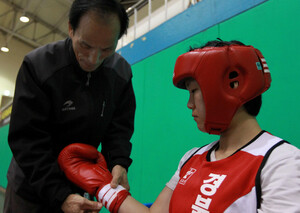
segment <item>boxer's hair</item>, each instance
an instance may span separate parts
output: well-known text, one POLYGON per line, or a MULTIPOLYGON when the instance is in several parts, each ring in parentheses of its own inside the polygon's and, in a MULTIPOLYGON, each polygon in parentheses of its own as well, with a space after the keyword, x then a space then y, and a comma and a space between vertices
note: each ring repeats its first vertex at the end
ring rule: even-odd
MULTIPOLYGON (((243 105, 247 112, 249 114, 255 117, 257 116, 261 108, 262 102, 262 95, 260 95, 247 102, 243 105)), ((201 49, 205 47, 220 47, 233 45, 233 44, 245 46, 245 44, 241 42, 236 40, 228 41, 223 41, 219 39, 220 40, 215 40, 207 42, 207 43, 199 48, 190 48, 190 51, 192 51, 196 49, 201 49)))
POLYGON ((117 14, 120 22, 120 33, 119 38, 121 38, 127 31, 127 30, 129 23, 129 19, 127 14, 122 4, 116 0, 74 0, 71 7, 69 14, 69 22, 73 30, 76 31, 77 28, 79 24, 79 22, 82 16, 91 11, 94 11, 101 16, 104 16, 108 14, 117 14))

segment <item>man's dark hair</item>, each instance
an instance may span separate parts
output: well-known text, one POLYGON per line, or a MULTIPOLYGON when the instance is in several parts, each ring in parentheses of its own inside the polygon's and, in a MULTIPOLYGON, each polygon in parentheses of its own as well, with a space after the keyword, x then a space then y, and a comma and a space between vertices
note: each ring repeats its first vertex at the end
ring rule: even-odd
MULTIPOLYGON (((247 112, 249 114, 253 116, 257 116, 260 110, 262 103, 262 96, 260 95, 247 102, 243 105, 247 112)), ((241 42, 236 40, 228 41, 217 40, 213 40, 208 42, 204 45, 199 48, 190 48, 190 51, 192 51, 196 49, 201 49, 205 47, 219 47, 228 46, 233 44, 245 46, 246 45, 241 42)))
POLYGON ((95 11, 101 15, 109 14, 114 13, 112 14, 117 14, 120 22, 120 33, 119 38, 121 38, 126 32, 128 27, 129 21, 128 15, 127 14, 122 4, 120 3, 116 0, 74 0, 69 13, 69 21, 71 26, 74 31, 77 29, 79 22, 82 16, 91 11, 95 11))

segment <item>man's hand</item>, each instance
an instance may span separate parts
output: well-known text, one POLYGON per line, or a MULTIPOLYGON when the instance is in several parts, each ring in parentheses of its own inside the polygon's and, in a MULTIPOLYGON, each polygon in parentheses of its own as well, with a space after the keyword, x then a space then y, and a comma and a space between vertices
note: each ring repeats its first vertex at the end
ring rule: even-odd
POLYGON ((112 174, 113 178, 110 184, 112 188, 116 188, 119 184, 123 186, 123 187, 129 191, 130 187, 128 182, 127 173, 126 169, 119 165, 115 165, 112 170, 112 174))
POLYGON ((62 207, 61 208, 64 213, 83 213, 87 212, 92 213, 98 213, 101 209, 102 208, 102 204, 98 202, 92 201, 89 200, 79 195, 76 194, 72 194, 68 196, 62 205, 62 207))

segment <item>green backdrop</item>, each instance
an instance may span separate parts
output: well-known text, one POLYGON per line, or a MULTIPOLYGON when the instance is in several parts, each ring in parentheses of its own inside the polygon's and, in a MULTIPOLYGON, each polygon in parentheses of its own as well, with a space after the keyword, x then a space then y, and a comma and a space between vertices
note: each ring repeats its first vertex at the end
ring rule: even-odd
POLYGON ((12 154, 8 146, 7 140, 8 134, 9 125, 7 125, 0 128, 0 187, 2 187, 6 188, 7 182, 6 175, 7 171, 12 155, 12 154))
MULTIPOLYGON (((188 50, 190 46, 199 46, 210 40, 218 38, 225 40, 239 40, 246 44, 252 45, 261 50, 267 61, 272 75, 272 82, 271 87, 263 96, 263 105, 258 120, 262 128, 274 134, 287 140, 300 148, 300 137, 297 131, 298 123, 300 102, 297 96, 297 92, 299 88, 298 80, 300 79, 299 66, 300 56, 299 51, 300 25, 297 17, 300 10, 300 0, 270 0, 224 22, 214 26, 175 45, 143 60, 133 65, 133 81, 137 104, 135 123, 135 130, 132 140, 133 146, 132 155, 133 163, 129 170, 129 178, 132 195, 139 201, 144 203, 153 202, 167 182, 175 172, 180 159, 186 151, 194 147, 198 147, 217 139, 215 135, 208 135, 200 132, 191 116, 191 112, 186 107, 188 96, 186 91, 175 88, 172 83, 173 68, 177 57, 188 50)), ((0 153, 1 159, 0 166, 0 185, 6 187, 6 173, 11 154, 7 145, 7 137, 8 125, 0 129, 0 153)))
POLYGON ((300 137, 297 132, 300 102, 296 95, 299 88, 298 81, 300 77, 299 66, 300 56, 299 51, 300 25, 296 18, 300 7, 300 0, 271 0, 262 4, 196 35, 139 62, 133 65, 133 79, 137 102, 137 108, 135 124, 135 132, 133 138, 133 149, 132 153, 133 163, 129 172, 129 179, 133 196, 142 202, 153 202, 167 182, 174 173, 183 154, 191 148, 201 146, 215 140, 216 136, 202 133, 198 130, 189 110, 187 108, 188 92, 173 87, 172 80, 173 70, 176 58, 181 54, 186 52, 190 46, 200 46, 211 40, 218 38, 225 40, 239 40, 246 44, 252 45, 261 50, 266 59, 270 69, 272 77, 271 87, 263 96, 263 105, 258 120, 262 128, 274 134, 287 140, 300 148, 300 137))

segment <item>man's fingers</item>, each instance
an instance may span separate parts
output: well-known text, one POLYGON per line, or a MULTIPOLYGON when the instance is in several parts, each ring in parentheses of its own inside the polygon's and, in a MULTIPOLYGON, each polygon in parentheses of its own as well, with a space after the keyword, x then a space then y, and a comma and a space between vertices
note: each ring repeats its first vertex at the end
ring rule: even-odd
POLYGON ((123 168, 121 166, 117 165, 113 167, 112 171, 112 175, 113 177, 110 185, 111 185, 112 188, 115 188, 120 184, 122 176, 123 176, 123 168))
POLYGON ((102 206, 103 205, 99 202, 93 201, 87 200, 89 199, 84 199, 84 203, 82 205, 82 209, 86 210, 90 210, 98 212, 101 210, 102 206))
POLYGON ((130 189, 130 187, 128 181, 127 175, 123 175, 122 181, 120 183, 128 192, 130 189))
POLYGON ((111 187, 114 188, 115 188, 119 185, 120 181, 120 176, 115 175, 114 177, 113 175, 113 178, 111 182, 111 187))
POLYGON ((128 182, 127 173, 126 169, 119 165, 117 165, 113 168, 112 172, 113 180, 112 178, 111 184, 110 184, 112 188, 116 188, 118 185, 122 185, 123 187, 129 191, 130 187, 128 182))
POLYGON ((68 213, 72 213, 76 212, 85 213, 94 212, 98 213, 101 209, 102 208, 102 204, 98 202, 92 201, 89 200, 77 194, 72 194, 67 197, 62 206, 62 208, 63 212, 68 213))

